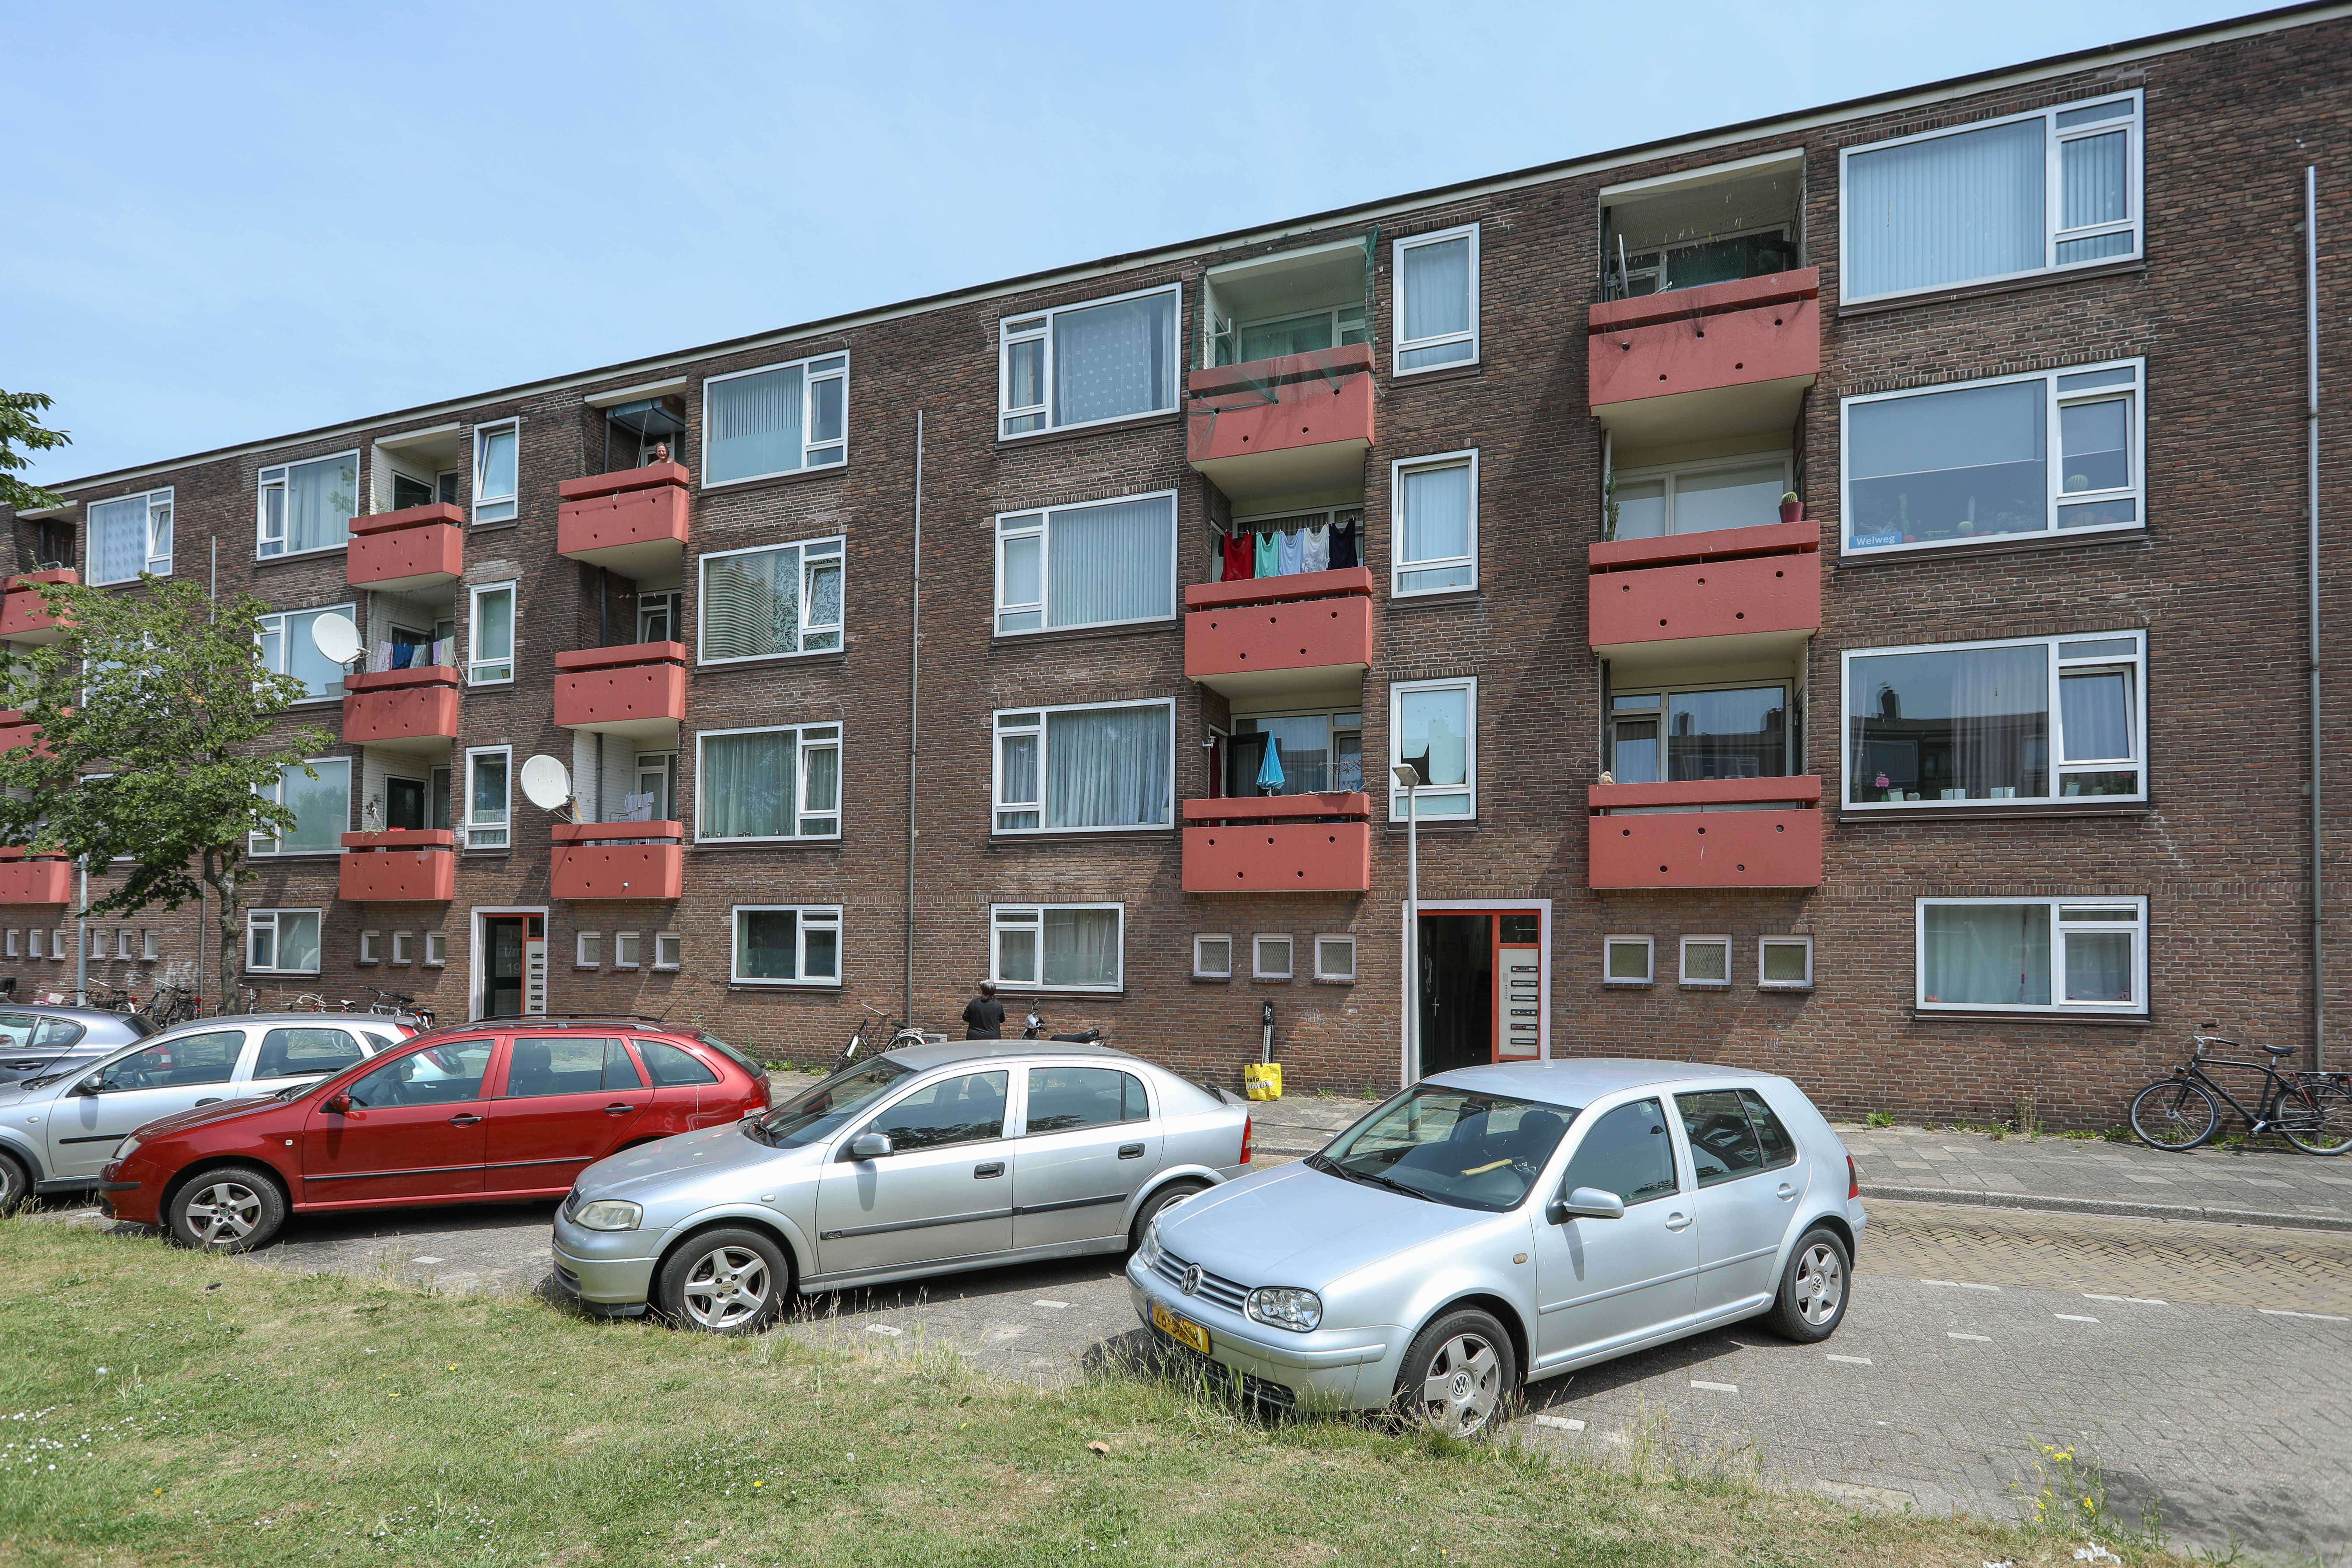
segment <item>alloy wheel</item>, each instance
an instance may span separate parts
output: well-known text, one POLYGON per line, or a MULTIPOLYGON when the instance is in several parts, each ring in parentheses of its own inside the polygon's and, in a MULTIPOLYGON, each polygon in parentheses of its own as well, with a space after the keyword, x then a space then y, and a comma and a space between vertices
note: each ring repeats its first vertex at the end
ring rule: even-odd
POLYGON ((766 1260, 750 1247, 718 1247, 697 1261, 680 1289, 688 1315, 702 1329, 732 1330, 763 1310, 769 1293, 769 1268, 766 1260))
POLYGON ((1501 1363, 1494 1347, 1480 1334, 1463 1333, 1447 1340, 1432 1359, 1421 1390, 1423 1413, 1433 1426, 1456 1438, 1468 1438, 1481 1432, 1492 1417, 1501 1396, 1501 1363))
POLYGON ((1810 1326, 1822 1329, 1835 1319, 1842 1304, 1844 1285, 1843 1262, 1828 1242, 1816 1242, 1801 1256, 1797 1265, 1794 1284, 1795 1306, 1800 1316, 1810 1326))
POLYGON ((230 1246, 247 1239, 257 1226, 263 1205, 261 1195, 245 1182, 217 1181, 201 1187, 188 1204, 185 1211, 188 1227, 199 1244, 205 1247, 230 1246))

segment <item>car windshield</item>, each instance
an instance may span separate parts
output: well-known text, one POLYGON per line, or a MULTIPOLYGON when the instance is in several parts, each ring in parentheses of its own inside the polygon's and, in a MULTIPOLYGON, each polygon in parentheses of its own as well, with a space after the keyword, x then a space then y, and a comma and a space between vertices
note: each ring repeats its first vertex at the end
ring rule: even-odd
POLYGON ((1522 1203, 1579 1110, 1425 1083, 1386 1103, 1311 1160, 1314 1168, 1350 1180, 1402 1190, 1415 1197, 1488 1212, 1507 1211, 1522 1203))
POLYGON ((747 1132, 778 1148, 798 1147, 824 1139, 874 1102, 894 1084, 909 1075, 910 1069, 886 1059, 878 1059, 833 1076, 765 1115, 745 1124, 747 1132))

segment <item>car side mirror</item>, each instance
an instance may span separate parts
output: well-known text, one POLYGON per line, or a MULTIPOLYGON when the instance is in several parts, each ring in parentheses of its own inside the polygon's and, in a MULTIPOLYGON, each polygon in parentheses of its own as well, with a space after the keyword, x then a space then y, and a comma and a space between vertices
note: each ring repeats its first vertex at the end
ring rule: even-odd
POLYGON ((856 1161, 871 1161, 889 1156, 894 1149, 889 1136, 877 1132, 866 1132, 854 1138, 849 1146, 849 1157, 856 1161))
POLYGON ((98 1077, 94 1075, 84 1079, 76 1083, 70 1092, 75 1096, 96 1097, 101 1092, 101 1086, 98 1077))
POLYGON ((1618 1195, 1598 1188, 1580 1187, 1571 1191, 1566 1197, 1553 1200, 1548 1208, 1548 1219, 1557 1226, 1577 1218, 1616 1219, 1624 1217, 1624 1205, 1618 1195))
POLYGON ((335 1094, 323 1102, 322 1109, 330 1113, 340 1114, 349 1113, 354 1104, 348 1094, 335 1094))

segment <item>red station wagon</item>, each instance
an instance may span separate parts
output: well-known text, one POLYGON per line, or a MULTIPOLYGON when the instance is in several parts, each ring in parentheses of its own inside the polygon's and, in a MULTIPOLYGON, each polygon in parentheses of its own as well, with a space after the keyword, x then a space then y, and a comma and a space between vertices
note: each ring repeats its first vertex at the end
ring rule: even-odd
POLYGON ((126 1139, 102 1173, 101 1204, 111 1218, 165 1226, 183 1244, 219 1251, 245 1251, 272 1238, 289 1213, 562 1197, 583 1167, 625 1147, 738 1120, 770 1105, 769 1078, 759 1065, 711 1036, 625 1018, 503 1020, 425 1033, 310 1087, 194 1110, 149 1123, 126 1139))

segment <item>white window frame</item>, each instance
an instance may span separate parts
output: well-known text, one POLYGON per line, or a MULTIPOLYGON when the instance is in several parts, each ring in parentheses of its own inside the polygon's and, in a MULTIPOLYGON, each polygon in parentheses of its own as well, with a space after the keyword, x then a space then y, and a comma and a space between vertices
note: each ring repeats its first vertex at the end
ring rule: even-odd
POLYGON ((1655 978, 1655 940, 1647 934, 1614 933, 1604 935, 1602 948, 1602 982, 1605 986, 1630 987, 1654 986, 1655 978), (1636 944, 1641 946, 1644 957, 1643 973, 1639 978, 1616 976, 1610 973, 1611 951, 1619 944, 1636 944))
POLYGON ((425 943, 423 963, 425 966, 438 967, 446 965, 446 934, 440 931, 425 931, 424 939, 425 943))
POLYGON ((988 961, 990 979, 1002 990, 1040 994, 1118 994, 1124 991, 1125 906, 1123 902, 1054 902, 1020 904, 998 903, 991 905, 988 961), (1118 921, 1118 973, 1110 985, 1055 984, 1044 981, 1044 916, 1048 910, 1114 910, 1118 921), (1007 980, 999 971, 1001 946, 998 934, 1008 914, 1016 917, 1014 924, 1030 923, 1037 935, 1038 977, 1035 981, 1007 980), (1034 917, 1034 923, 1018 920, 1023 915, 1034 917))
POLYGON ((361 453, 356 449, 268 465, 257 471, 256 560, 278 561, 310 557, 347 550, 351 536, 348 518, 343 540, 305 551, 289 550, 281 515, 279 532, 273 538, 269 531, 268 501, 271 489, 278 489, 285 497, 291 468, 349 460, 355 475, 353 506, 363 507, 366 503, 359 492, 358 476, 361 471, 361 453))
POLYGON ((337 846, 328 850, 286 850, 281 847, 282 841, 270 835, 256 834, 248 840, 248 855, 254 858, 339 856, 342 852, 339 834, 351 831, 352 793, 356 781, 353 757, 339 755, 323 755, 308 758, 281 769, 278 779, 269 785, 257 787, 255 794, 282 805, 285 772, 305 765, 323 775, 328 769, 340 766, 343 771, 346 796, 343 826, 339 830, 337 846))
POLYGON ((1757 952, 1757 988, 1763 990, 1810 990, 1813 988, 1813 938, 1801 933, 1759 936, 1757 952), (1802 951, 1804 964, 1802 979, 1798 981, 1774 980, 1768 977, 1766 955, 1774 947, 1794 947, 1802 951))
POLYGON ((1404 823, 1408 816, 1405 791, 1394 782, 1394 769, 1402 763, 1400 720, 1402 697, 1411 691, 1460 688, 1467 692, 1465 779, 1460 785, 1421 785, 1423 805, 1417 810, 1420 822, 1475 821, 1478 811, 1478 742, 1479 721, 1478 677, 1459 677, 1393 683, 1390 684, 1388 736, 1390 752, 1387 769, 1391 822, 1404 823), (1431 812, 1425 805, 1427 795, 1436 791, 1466 793, 1470 807, 1465 812, 1431 812))
POLYGON ((409 966, 413 961, 413 933, 405 930, 396 930, 392 934, 389 963, 394 966, 409 966))
POLYGON ((839 469, 846 466, 846 434, 849 422, 848 394, 851 358, 847 350, 840 351, 706 377, 703 383, 703 426, 699 472, 709 472, 710 388, 722 383, 797 368, 802 371, 800 419, 802 460, 799 466, 721 480, 704 479, 699 488, 708 490, 754 483, 786 476, 839 469), (841 384, 841 436, 825 441, 812 440, 816 387, 820 382, 836 382, 841 384), (818 453, 833 454, 820 459, 818 453))
POLYGON ((2144 895, 2095 895, 2081 897, 1920 897, 1915 900, 1915 1009, 1920 1013, 1978 1014, 2021 1014, 2141 1017, 2148 1015, 2149 940, 2147 900, 2144 895), (2043 905, 2050 909, 2050 977, 2053 1000, 2049 1005, 1935 1002, 1927 999, 1925 914, 1931 906, 2004 906, 2043 905), (2105 934, 2126 929, 2133 934, 2135 1002, 2125 1004, 2065 1002, 2065 938, 2071 933, 2105 934), (2134 910, 2137 919, 2127 926, 2119 921, 2089 921, 2065 919, 2066 910, 2134 910))
MULTIPOLYGON (((297 617, 312 617, 330 613, 342 615, 357 623, 357 605, 352 601, 340 604, 292 611, 272 612, 259 617, 262 629, 256 639, 274 634, 278 640, 278 659, 273 667, 265 655, 263 664, 274 673, 282 675, 289 673, 289 623, 297 617)), ((320 696, 298 699, 291 706, 332 702, 341 703, 344 693, 340 679, 333 691, 320 696)))
POLYGON ((1695 934, 1679 938, 1678 984, 1686 988, 1724 990, 1733 984, 1732 938, 1727 934, 1695 934), (1721 979, 1693 976, 1690 963, 1691 952, 1695 947, 1719 947, 1724 956, 1724 973, 1721 979))
POLYGON ((682 629, 682 594, 678 589, 641 591, 636 598, 637 642, 667 641, 683 642, 683 637, 677 635, 682 629), (646 620, 655 613, 664 614, 670 635, 660 639, 646 637, 646 620))
MULTIPOLYGON (((1233 936, 1229 933, 1196 933, 1193 940, 1192 978, 1208 980, 1230 980, 1233 976, 1233 936), (1204 945, 1218 942, 1225 943, 1225 957, 1223 969, 1208 967, 1204 959, 1204 945)), ((14 954, 14 932, 10 936, 9 953, 14 954)))
POLYGON ((91 586, 107 586, 137 582, 139 574, 110 580, 99 575, 101 556, 94 514, 97 508, 131 502, 145 503, 145 572, 157 576, 170 576, 173 572, 173 523, 174 510, 174 488, 163 488, 92 501, 85 509, 85 582, 91 586))
POLYGON ((614 955, 612 968, 634 970, 640 968, 642 963, 642 934, 636 931, 614 932, 614 955))
POLYGON ((807 540, 791 541, 707 552, 697 558, 698 603, 697 606, 696 657, 698 665, 728 666, 838 654, 844 651, 847 583, 845 535, 831 535, 807 540), (708 656, 705 646, 708 614, 707 574, 710 563, 739 556, 760 554, 796 549, 800 552, 796 647, 792 651, 719 657, 708 656), (841 619, 827 624, 811 619, 813 596, 809 590, 812 563, 830 561, 839 569, 842 584, 841 619), (810 648, 805 646, 811 635, 829 632, 835 637, 832 647, 810 648))
POLYGON ((160 960, 160 932, 152 929, 142 928, 141 934, 141 954, 142 962, 152 963, 160 960))
POLYGON ((12 959, 20 956, 22 928, 7 929, 5 936, 5 956, 12 959))
POLYGON ((2000 810, 2021 805, 2063 805, 2070 800, 2107 805, 2123 805, 2147 800, 2150 763, 2147 719, 2147 634, 2144 628, 2119 629, 1962 642, 1844 649, 1840 656, 1840 768, 1842 809, 1852 812, 1894 814, 1960 808, 2000 810), (2047 777, 2053 795, 1983 800, 1858 801, 1853 798, 1855 715, 1851 710, 1854 663, 1859 659, 2037 646, 2046 647, 2047 777), (2132 726, 2137 756, 2130 759, 2064 760, 2062 680, 2068 672, 2126 667, 2132 668, 2134 684, 2132 726), (2137 772, 2139 789, 2129 795, 2068 796, 2063 792, 2067 773, 2137 772), (2062 646, 2128 639, 2137 644, 2134 654, 2061 658, 2062 646))
MULTIPOLYGON (((1721 457, 1608 470, 1609 504, 1621 505, 1617 486, 1663 480, 1667 528, 1664 535, 1638 537, 1692 537, 1695 533, 1723 532, 1728 530, 1699 530, 1689 535, 1677 529, 1677 496, 1680 479, 1747 468, 1759 468, 1777 460, 1781 471, 1780 494, 1790 493, 1793 484, 1793 453, 1786 447, 1721 457)), ((1755 526, 1766 526, 1779 521, 1777 509, 1755 526)), ((1612 523, 1612 538, 1622 537, 1612 523)))
POLYGON ((1839 170, 1839 269, 1841 279, 1853 276, 1848 262, 1849 160, 1899 146, 1976 132, 2028 120, 2042 120, 2045 126, 2044 201, 2045 205, 2043 265, 2017 271, 1845 298, 1845 304, 1909 299, 2014 279, 2132 263, 2145 258, 2145 103, 2143 91, 2136 89, 2100 98, 2056 104, 2040 110, 1976 121, 1907 136, 1840 150, 1839 170), (2060 228, 2063 195, 2061 146, 2064 142, 2109 133, 2121 127, 2127 134, 2129 218, 2066 230, 2060 228), (2128 253, 2063 263, 2055 258, 2059 243, 2116 232, 2130 232, 2136 243, 2128 253), (2074 111, 2126 100, 2132 105, 2128 116, 2117 116, 2061 130, 2058 117, 2074 111))
POLYGON ((520 417, 516 417, 473 426, 471 433, 472 449, 469 517, 473 525, 513 521, 518 518, 520 479, 520 417), (482 489, 485 456, 488 438, 502 434, 511 435, 515 444, 515 491, 501 495, 487 495, 482 489))
POLYGON ((38 959, 47 956, 44 951, 47 935, 45 931, 40 929, 28 930, 28 958, 38 959))
POLYGON ((467 748, 460 784, 463 794, 464 810, 461 819, 464 846, 467 849, 510 849, 514 847, 514 803, 515 788, 513 747, 509 744, 467 748), (501 756, 507 763, 505 819, 502 823, 476 825, 473 818, 474 800, 472 775, 476 758, 493 755, 501 756))
POLYGON ((751 726, 698 731, 695 738, 695 835, 697 843, 734 844, 833 841, 842 838, 846 791, 845 725, 836 719, 797 724, 751 726), (709 739, 763 733, 789 733, 793 735, 793 834, 720 837, 706 834, 705 785, 710 773, 704 765, 704 744, 709 739), (831 814, 835 825, 831 832, 803 833, 797 830, 803 818, 816 814, 806 809, 809 759, 813 753, 829 749, 836 754, 835 805, 831 814), (832 729, 835 734, 809 739, 804 731, 832 729))
POLYGON ((2147 526, 2146 430, 2147 380, 2145 358, 2135 357, 2072 364, 2049 370, 1947 383, 1846 398, 1841 402, 1841 554, 1862 557, 1943 550, 1973 545, 2069 541, 2144 531, 2147 526), (1851 411, 1861 405, 2032 381, 2044 383, 2045 526, 2041 530, 1934 540, 1857 544, 1853 528, 1851 411), (2130 482, 2121 487, 2074 492, 2064 490, 2062 410, 2070 405, 2120 399, 2129 400, 2130 482), (2137 521, 2060 527, 2059 510, 2063 506, 2131 500, 2137 521), (2133 372, 2133 381, 2062 393, 2061 382, 2075 375, 2127 369, 2133 372))
POLYGON ((1177 591, 1178 538, 1181 529, 1180 505, 1175 490, 1157 490, 1002 513, 995 515, 995 587, 994 634, 999 637, 1026 637, 1112 626, 1170 624, 1181 614, 1181 595, 1177 591), (1151 500, 1166 500, 1170 508, 1167 567, 1171 608, 1167 615, 1085 623, 1052 624, 1051 571, 1052 567, 1050 517, 1058 514, 1080 512, 1093 508, 1151 500), (1005 554, 1008 542, 1033 538, 1038 542, 1040 598, 1034 602, 1008 603, 1005 599, 1005 554), (1007 614, 1037 612, 1042 623, 1036 627, 1006 629, 1003 624, 1007 614), (1008 530, 1007 521, 1018 523, 1023 520, 1034 521, 1008 530))
POLYGON ((374 965, 382 963, 377 951, 382 932, 371 930, 363 930, 359 934, 358 955, 356 963, 362 965, 374 965))
POLYGON ((999 321, 999 440, 1017 440, 1063 431, 1108 426, 1170 416, 1181 406, 1182 325, 1182 284, 1175 283, 1007 315, 999 321), (1168 353, 1170 383, 1164 407, 1066 424, 1054 423, 1055 376, 1053 322, 1061 314, 1161 294, 1171 296, 1174 301, 1168 353), (1009 404, 1011 388, 1010 360, 1013 345, 1043 340, 1042 404, 1013 406, 1009 404), (1039 416, 1046 422, 1033 429, 1007 431, 1009 420, 1039 416))
POLYGON ((1481 586, 1479 554, 1479 450, 1475 448, 1391 460, 1391 599, 1476 593, 1481 586), (1467 555, 1406 561, 1404 557, 1406 489, 1404 480, 1407 472, 1466 465, 1470 478, 1467 555), (1467 564, 1472 575, 1469 584, 1411 589, 1402 586, 1405 574, 1467 564))
POLYGON ((1481 258, 1480 225, 1475 222, 1444 230, 1398 238, 1392 242, 1391 276, 1393 280, 1391 370, 1392 378, 1475 366, 1481 362, 1481 258), (1408 341, 1403 333, 1407 315, 1405 253, 1410 249, 1467 237, 1468 331, 1408 341), (1454 342, 1467 342, 1471 348, 1468 357, 1415 368, 1402 368, 1401 362, 1406 351, 1433 347, 1454 342))
POLYGON ((1323 984, 1351 984, 1357 979, 1357 941, 1350 933, 1318 933, 1311 936, 1315 981, 1323 984), (1344 945, 1347 955, 1347 964, 1344 971, 1327 969, 1325 965, 1325 947, 1326 943, 1344 945))
POLYGON ((730 984, 774 988, 809 988, 836 990, 842 986, 845 952, 843 939, 843 905, 792 905, 737 904, 730 907, 730 984), (741 916, 747 913, 792 911, 796 915, 794 963, 797 973, 793 978, 749 977, 742 973, 741 916), (807 937, 813 923, 818 929, 830 929, 835 935, 835 973, 829 977, 807 976, 807 937))
POLYGON ((602 932, 583 931, 575 933, 575 952, 573 965, 575 969, 600 969, 602 963, 602 932))
POLYGON ((66 928, 61 927, 54 929, 51 934, 50 955, 53 960, 61 962, 68 957, 68 932, 66 928))
POLYGON ((992 833, 1000 836, 1032 836, 1045 834, 1129 834, 1168 831, 1174 824, 1176 705, 1173 699, 1148 699, 1138 701, 1111 701, 1069 704, 1050 704, 994 710, 992 730, 992 833), (1055 827, 1048 826, 1049 732, 1048 713, 1143 707, 1160 707, 1168 710, 1171 752, 1167 773, 1169 787, 1163 801, 1163 816, 1160 822, 1090 827, 1055 827), (1037 747, 1037 798, 1033 802, 1006 802, 1003 796, 1003 743, 1007 735, 1034 734, 1037 747), (1006 815, 1034 811, 1039 821, 1034 827, 1003 826, 1006 815), (1006 727, 1006 716, 1036 714, 1036 724, 1006 727))
POLYGON ((654 937, 654 956, 651 969, 657 971, 677 971, 682 967, 682 934, 676 931, 657 931, 654 937))
POLYGON ((272 908, 248 910, 243 957, 243 971, 251 973, 299 974, 319 974, 323 968, 323 911, 316 908, 272 908), (282 945, 280 939, 280 917, 307 915, 320 923, 319 948, 320 967, 300 970, 286 968, 274 963, 282 945), (262 966, 253 963, 255 933, 266 923, 270 933, 272 965, 262 966))
MULTIPOLYGON (((1721 682, 1686 682, 1659 685, 1634 684, 1609 689, 1603 714, 1606 765, 1613 775, 1619 771, 1617 726, 1622 722, 1654 722, 1658 729, 1658 772, 1663 775, 1671 772, 1668 724, 1674 697, 1723 691, 1749 691, 1776 686, 1783 693, 1784 744, 1780 773, 1762 777, 1794 777, 1801 724, 1796 704, 1798 697, 1792 680, 1766 676, 1746 680, 1721 682), (1617 707, 1621 700, 1655 697, 1655 706, 1647 709, 1617 707)), ((1663 776, 1654 782, 1618 778, 1615 783, 1677 783, 1663 776)))
POLYGON ((1259 932, 1252 935, 1252 979, 1261 981, 1288 981, 1294 977, 1296 966, 1296 942, 1293 935, 1279 932, 1272 933, 1259 932), (1268 945, 1279 944, 1282 954, 1281 967, 1277 969, 1265 966, 1262 944, 1268 945))
POLYGON ((508 581, 471 585, 468 592, 467 632, 467 678, 468 686, 510 685, 514 683, 520 624, 519 581, 508 581), (478 658, 480 623, 480 605, 484 597, 503 593, 509 597, 509 650, 504 659, 478 658), (482 672, 504 668, 505 675, 486 675, 482 672))

